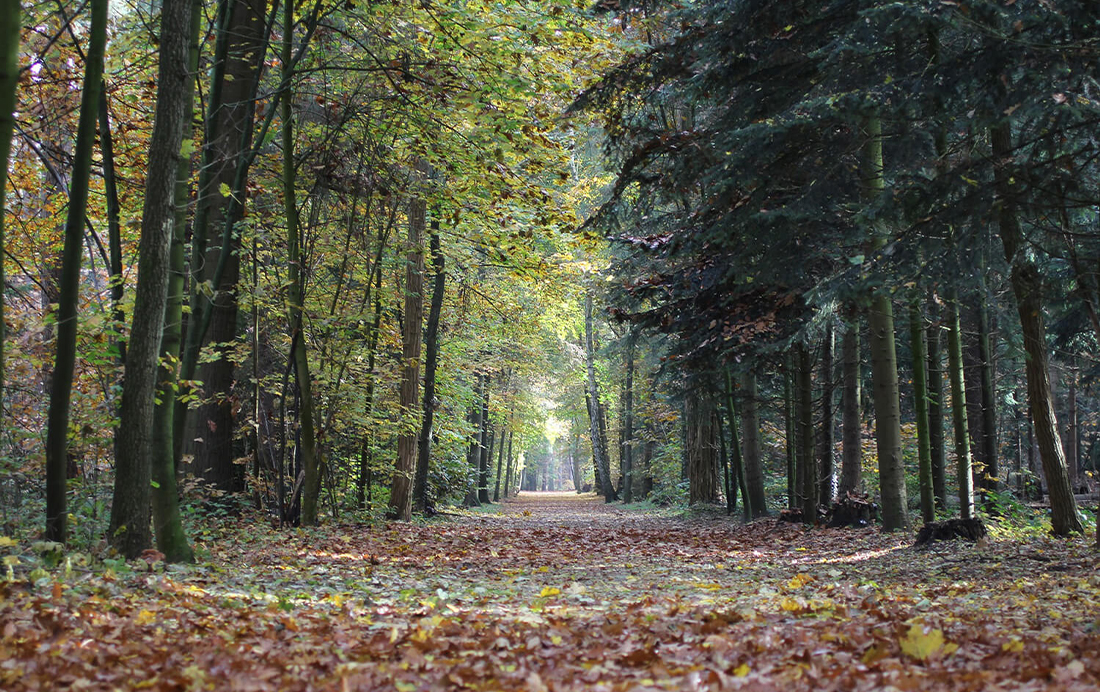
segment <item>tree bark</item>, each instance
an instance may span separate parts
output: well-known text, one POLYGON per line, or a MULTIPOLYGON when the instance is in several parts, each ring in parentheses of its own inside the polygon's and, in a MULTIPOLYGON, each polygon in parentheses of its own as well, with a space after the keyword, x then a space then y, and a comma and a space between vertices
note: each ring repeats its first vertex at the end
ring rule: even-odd
POLYGON ((914 393, 918 446, 918 471, 922 520, 927 524, 935 521, 935 507, 932 478, 928 414, 927 379, 925 369, 927 363, 924 345, 924 320, 920 310, 919 300, 915 298, 910 302, 909 314, 914 393))
POLYGON ((788 509, 794 509, 799 506, 798 459, 798 432, 795 418, 798 405, 798 394, 794 384, 794 357, 788 353, 783 367, 784 383, 784 394, 783 407, 785 430, 787 505, 788 509))
MULTIPOLYGON (((245 217, 245 183, 249 166, 260 72, 265 52, 265 0, 221 0, 212 78, 206 115, 202 165, 192 237, 190 296, 191 305, 181 378, 201 381, 205 401, 194 411, 181 406, 176 413, 182 419, 175 424, 192 472, 220 490, 234 492, 243 489, 242 467, 234 463, 234 435, 236 424, 231 392, 235 377, 235 365, 220 344, 229 344, 237 338, 238 286, 240 271, 241 235, 224 231, 245 217), (217 358, 200 364, 197 358, 202 344, 217 349, 217 358), (205 334, 199 333, 207 321, 205 334)), ((283 83, 289 93, 293 61, 285 45, 292 39, 292 30, 284 28, 283 83)))
POLYGON ((997 453, 997 408, 995 385, 995 367, 992 344, 992 333, 987 295, 983 287, 979 302, 978 318, 979 326, 979 341, 981 409, 982 418, 981 435, 984 468, 981 475, 981 484, 986 493, 994 493, 998 491, 1001 479, 997 453))
POLYGON ((436 404, 436 375, 439 351, 439 342, 438 335, 441 312, 445 291, 445 259, 442 252, 438 221, 433 220, 429 239, 434 274, 433 287, 428 319, 424 336, 426 354, 424 379, 423 414, 420 432, 414 491, 414 509, 419 512, 425 512, 429 509, 428 504, 427 481, 430 462, 432 441, 432 429, 436 404))
MULTIPOLYGON (((901 444, 899 391, 892 301, 888 293, 881 291, 872 296, 868 319, 869 326, 875 424, 883 523, 884 530, 889 531, 906 528, 908 524, 905 478, 901 444)), ((864 125, 868 139, 861 152, 861 176, 865 202, 872 202, 884 189, 881 120, 876 116, 865 118, 864 125)), ((877 230, 872 233, 871 248, 876 251, 885 246, 887 236, 877 230)))
MULTIPOLYGON (((416 412, 419 401, 419 383, 423 320, 423 285, 424 265, 423 236, 426 226, 426 202, 423 189, 415 189, 409 204, 408 219, 408 251, 406 259, 406 272, 400 400, 400 409, 403 420, 398 439, 397 459, 391 486, 391 494, 387 514, 392 518, 407 522, 411 517, 411 491, 416 462, 419 421, 416 412)), ((415 186, 425 185, 428 172, 426 161, 420 160, 416 164, 415 186)))
MULTIPOLYGON (((0 249, 6 247, 5 220, 7 177, 11 153, 11 144, 15 124, 14 113, 16 109, 16 89, 19 77, 18 62, 22 24, 21 15, 21 0, 0 0, 0 15, 6 18, 4 22, 0 22, 0 171, 6 172, 0 180, 0 249)), ((3 411, 4 395, 6 336, 4 301, 0 295, 0 411, 3 411)), ((6 286, 4 254, 0 251, 0 289, 6 286)))
POLYGON ((610 462, 605 452, 606 448, 602 433, 599 390, 595 374, 595 354, 593 330, 593 302, 591 290, 585 296, 585 346, 588 390, 591 398, 589 409, 590 415, 590 427, 594 461, 599 470, 599 479, 606 502, 618 501, 618 497, 611 479, 610 462))
POLYGON ((704 503, 715 503, 718 499, 718 476, 717 442, 713 421, 714 406, 712 400, 697 391, 688 394, 685 403, 685 419, 689 482, 689 504, 704 503))
POLYGON ((798 364, 797 386, 799 390, 798 428, 799 432, 799 491, 803 522, 811 525, 816 522, 818 503, 818 488, 817 459, 814 452, 813 397, 812 377, 813 365, 809 348, 804 344, 799 344, 797 348, 798 364))
POLYGON ((821 365, 821 403, 822 415, 820 431, 820 447, 818 453, 820 461, 820 473, 817 495, 819 504, 830 508, 834 500, 836 484, 836 476, 834 466, 835 428, 833 398, 834 387, 833 382, 833 366, 834 340, 832 326, 828 325, 823 339, 821 365))
POLYGON ((951 386, 958 493, 960 504, 960 518, 969 519, 974 517, 974 496, 972 472, 972 462, 967 422, 966 394, 962 356, 961 323, 957 296, 953 290, 950 303, 949 328, 948 334, 949 364, 951 386))
POLYGON ((859 316, 853 314, 842 339, 843 377, 842 406, 842 468, 838 494, 842 499, 848 493, 857 491, 860 487, 862 475, 862 428, 860 412, 860 400, 861 392, 859 316))
POLYGON ((756 374, 751 369, 743 375, 742 384, 744 395, 744 404, 741 411, 743 456, 745 485, 752 518, 760 518, 768 515, 764 485, 763 465, 761 448, 758 391, 756 374))
MULTIPOLYGON (((94 147, 105 50, 108 8, 108 0, 92 0, 89 42, 85 57, 85 68, 77 135, 69 188, 69 202, 65 226, 59 300, 56 315, 55 365, 52 374, 47 422, 46 461, 46 538, 63 544, 67 538, 67 473, 70 403, 75 367, 80 275, 83 262, 84 227, 90 180, 92 152, 94 147)), ((2 173, 7 176, 6 165, 2 173)), ((0 207, 0 215, 6 212, 0 207)))
POLYGON ((480 434, 480 441, 477 458, 477 498, 480 504, 487 504, 491 502, 488 493, 488 462, 491 442, 490 433, 490 397, 492 380, 491 375, 487 374, 484 377, 484 385, 482 393, 480 421, 481 425, 480 434))
POLYGON ((990 133, 995 169, 994 185, 998 203, 998 220, 1005 257, 1011 268, 1010 281, 1017 304, 1024 344, 1029 401, 1034 421, 1035 433, 1039 445, 1041 462, 1047 480, 1051 503, 1053 532, 1060 537, 1084 530, 1069 481, 1064 454, 1057 430, 1057 424, 1050 388, 1040 275, 1038 269, 1025 253, 1023 239, 1014 204, 1011 123, 1007 121, 992 128, 990 133))
POLYGON ((109 536, 111 543, 127 558, 135 557, 150 546, 150 493, 153 421, 161 338, 168 290, 169 255, 172 241, 176 174, 185 125, 186 97, 188 90, 188 45, 191 4, 186 0, 163 0, 161 9, 156 114, 149 152, 139 248, 138 276, 122 398, 118 436, 119 442, 109 536))
POLYGON ((944 399, 941 336, 942 329, 939 322, 935 322, 928 334, 927 347, 928 410, 929 426, 930 460, 935 507, 940 510, 946 509, 946 475, 944 422, 944 399))
POLYGON ((623 445, 622 449, 623 471, 623 501, 628 504, 633 502, 633 488, 632 484, 633 472, 633 446, 634 442, 633 419, 634 413, 633 406, 635 358, 635 344, 636 336, 632 330, 628 338, 626 361, 626 373, 624 389, 623 419, 623 445))

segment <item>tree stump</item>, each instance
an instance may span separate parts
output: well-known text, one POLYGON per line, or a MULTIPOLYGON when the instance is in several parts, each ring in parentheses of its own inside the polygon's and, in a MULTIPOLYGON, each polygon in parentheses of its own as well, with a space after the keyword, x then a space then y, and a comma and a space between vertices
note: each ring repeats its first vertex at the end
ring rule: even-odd
POLYGON ((925 524, 919 531, 914 545, 921 546, 936 540, 955 540, 961 538, 973 542, 977 542, 987 536, 987 530, 980 518, 961 519, 957 518, 944 521, 925 524))

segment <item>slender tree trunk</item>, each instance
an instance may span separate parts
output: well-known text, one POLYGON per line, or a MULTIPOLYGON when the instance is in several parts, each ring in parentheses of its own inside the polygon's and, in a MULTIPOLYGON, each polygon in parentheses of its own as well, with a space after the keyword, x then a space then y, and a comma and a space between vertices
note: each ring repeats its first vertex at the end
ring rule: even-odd
MULTIPOLYGON (((59 301, 56 316, 56 344, 55 363, 52 376, 47 424, 46 463, 46 538, 63 544, 67 538, 67 471, 70 401, 75 368, 79 286, 83 257, 82 247, 91 168, 92 151, 94 147, 105 50, 108 8, 108 0, 92 0, 89 43, 85 56, 85 71, 78 124, 77 138, 72 165, 69 202, 65 227, 59 301)), ((2 172, 6 177, 8 169, 6 165, 2 172)), ((6 212, 0 206, 0 215, 6 212)))
MULTIPOLYGON (((409 204, 408 219, 408 251, 406 261, 406 274, 400 400, 400 406, 403 422, 398 438, 398 454, 391 487, 391 493, 387 515, 406 522, 411 518, 411 493, 417 455, 417 442, 419 426, 416 411, 419 402, 419 383, 423 320, 423 285, 424 265, 423 236, 426 226, 426 202, 423 189, 415 189, 409 204)), ((416 163, 415 185, 426 184, 428 169, 426 161, 420 160, 416 163)))
POLYGON ((744 404, 741 411, 743 459, 746 496, 750 507, 752 519, 768 516, 764 484, 764 478, 760 436, 759 397, 756 374, 751 368, 743 374, 742 387, 744 394, 744 404))
POLYGON ((919 299, 912 299, 909 308, 910 334, 912 357, 914 392, 918 446, 918 470, 920 494, 920 503, 922 518, 926 524, 935 521, 935 507, 933 491, 929 433, 926 366, 926 358, 924 344, 924 320, 920 310, 919 299))
POLYGON ((950 303, 948 342, 949 369, 950 373, 958 490, 960 505, 960 516, 964 519, 974 518, 974 495, 972 473, 972 462, 967 422, 966 394, 962 358, 961 322, 957 295, 953 291, 950 303))
POLYGON ((626 375, 624 389, 623 420, 623 445, 622 449, 623 469, 623 489, 624 503, 633 503, 633 488, 632 484, 633 472, 633 446, 634 442, 633 421, 633 397, 635 360, 635 335, 633 330, 628 337, 626 360, 626 375))
POLYGON ((999 490, 1001 477, 997 454, 997 403, 996 399, 994 351, 992 347, 992 333, 987 294, 983 287, 979 302, 979 340, 981 408, 983 421, 981 445, 983 449, 983 460, 985 467, 982 474, 982 485, 987 493, 994 493, 999 490))
POLYGON ((729 412, 728 418, 722 414, 722 407, 718 406, 715 412, 715 425, 719 442, 720 460, 722 471, 722 480, 724 493, 726 500, 726 512, 729 517, 733 514, 736 506, 737 488, 732 478, 730 456, 726 440, 727 436, 726 429, 733 433, 733 427, 736 423, 733 413, 729 412))
POLYGON ((799 497, 798 466, 798 433, 796 419, 796 413, 798 409, 798 394, 794 384, 794 357, 789 353, 785 359, 784 370, 784 409, 787 493, 787 505, 789 510, 800 506, 799 497))
POLYGON ((860 400, 861 392, 859 316, 853 313, 842 340, 843 378, 842 405, 842 467, 838 495, 843 498, 849 493, 855 493, 860 487, 862 475, 862 428, 860 412, 860 400))
POLYGON ((121 405, 118 452, 109 536, 113 545, 127 558, 136 557, 150 545, 150 490, 154 405, 162 330, 168 290, 169 257, 172 241, 176 174, 185 125, 187 85, 191 77, 188 71, 188 45, 191 4, 186 0, 163 0, 161 12, 157 102, 154 128, 150 143, 139 250, 138 279, 121 405))
MULTIPOLYGON (((892 300, 887 292, 881 291, 872 296, 868 319, 869 327, 876 437, 884 530, 891 531, 908 527, 905 476, 901 445, 899 390, 892 300)), ((872 202, 884 189, 881 120, 876 116, 865 118, 864 125, 868 139, 861 152, 861 178, 865 202, 872 202)), ((876 230, 871 237, 871 248, 876 251, 885 246, 887 236, 876 230)))
MULTIPOLYGON (((497 465, 495 476, 495 484, 493 496, 493 501, 498 502, 501 498, 501 492, 502 474, 505 455, 505 429, 502 423, 499 446, 497 465)), ((514 416, 514 412, 510 412, 509 419, 509 435, 510 433, 510 424, 514 416)))
POLYGON ((944 402, 941 339, 941 326, 937 321, 928 333, 927 346, 928 366, 927 370, 928 388, 928 405, 930 460, 935 507, 940 510, 946 509, 946 468, 943 418, 944 402))
MULTIPOLYGON (((742 452, 742 444, 738 434, 739 416, 730 368, 726 366, 725 370, 727 406, 729 417, 731 452, 732 476, 730 480, 731 490, 731 498, 737 494, 739 488, 742 499, 743 521, 747 524, 755 515, 745 476, 745 469, 744 456, 742 452)), ((766 505, 762 508, 766 516, 767 510, 766 505)), ((728 507, 728 512, 732 512, 732 507, 728 507)), ((764 491, 761 487, 761 498, 764 491)))
POLYGON ((476 458, 476 491, 479 504, 488 504, 490 501, 487 488, 488 482, 488 463, 490 439, 490 417, 489 410, 492 379, 491 375, 487 374, 484 377, 484 385, 481 391, 482 396, 480 404, 480 420, 479 443, 476 458))
POLYGON ((431 223, 430 246, 434 274, 432 296, 424 338, 426 352, 424 382, 423 415, 420 433, 414 492, 414 509, 419 512, 426 512, 428 508, 427 482, 431 453, 432 429, 436 404, 436 374, 439 350, 439 341, 438 337, 440 317, 445 290, 445 259, 442 252, 438 220, 431 223))
POLYGON ((1028 386, 1028 397, 1034 420, 1035 431, 1051 502, 1053 532, 1060 536, 1084 531, 1069 481, 1064 454, 1057 432, 1057 424, 1050 388, 1041 287, 1042 283, 1038 269, 1025 253, 1023 235, 1016 215, 1014 203, 1013 151, 1010 121, 993 127, 990 133, 995 169, 995 189, 999 202, 998 219, 1005 258, 1011 267, 1010 280, 1016 300, 1026 355, 1026 371, 1028 386))
MULTIPOLYGON (((191 156, 182 155, 176 171, 175 196, 175 211, 172 242, 169 258, 168 289, 161 348, 158 394, 155 406, 153 441, 153 517, 157 547, 170 562, 192 562, 194 557, 183 528, 180 514, 176 463, 181 443, 175 439, 174 416, 179 414, 176 402, 176 367, 181 351, 185 262, 186 210, 190 194, 191 156)), ((184 141, 193 141, 194 96, 199 57, 199 28, 201 21, 201 2, 192 0, 188 66, 190 76, 186 98, 184 141)))
POLYGON ((7 178, 11 153, 11 143, 15 124, 14 113, 16 109, 16 89, 19 77, 18 62, 22 24, 21 15, 21 0, 0 0, 0 15, 6 18, 0 25, 0 171, 6 172, 0 179, 0 412, 4 411, 6 332, 3 294, 6 286, 5 259, 2 249, 6 247, 5 219, 7 178))
MULTIPOLYGON (((296 170, 294 161, 293 100, 292 81, 294 77, 292 54, 293 3, 284 3, 284 32, 281 57, 285 88, 282 95, 282 161, 284 208, 287 226, 288 298, 288 316, 292 331, 292 355, 299 394, 299 450, 304 472, 301 494, 301 525, 312 526, 317 524, 322 475, 321 460, 317 449, 314 425, 314 406, 308 356, 304 314, 305 282, 300 245, 299 217, 295 194, 296 170)), ((232 309, 235 316, 235 300, 232 309)))
POLYGON ((509 497, 511 490, 513 471, 515 461, 513 457, 513 447, 514 429, 510 429, 508 438, 507 459, 507 464, 503 494, 505 500, 509 497))
MULTIPOLYGON (((124 327, 125 315, 122 303, 125 285, 123 273, 123 265, 121 239, 121 207, 119 199, 118 184, 105 81, 100 90, 98 119, 107 214, 109 256, 110 260, 109 279, 114 328, 119 334, 124 327)), ((125 362, 125 342, 116 337, 115 342, 118 352, 118 362, 121 367, 125 362)), ((177 216, 180 216, 179 201, 177 197, 177 216)), ((193 23, 195 13, 191 15, 193 23)))
POLYGON ((599 470, 599 480, 606 503, 616 501, 618 497, 612 482, 610 471, 610 462, 605 453, 606 447, 602 433, 599 390, 595 374, 595 354, 593 330, 593 306, 592 293, 588 292, 585 299, 585 342, 588 390, 591 398, 590 407, 590 426, 594 461, 599 470))
POLYGON ((468 422, 471 428, 470 446, 467 455, 467 464, 472 475, 472 480, 467 492, 465 502, 467 506, 480 506, 477 490, 479 473, 480 453, 482 442, 482 393, 487 384, 487 377, 479 373, 475 373, 476 382, 474 390, 474 398, 468 416, 468 422))
POLYGON ((1077 385, 1077 373, 1075 369, 1071 368, 1068 373, 1067 404, 1066 441, 1064 445, 1066 454, 1068 475, 1072 491, 1076 486, 1079 473, 1078 453, 1078 408, 1077 385))
POLYGON ((833 364, 834 340, 832 327, 830 324, 823 339, 821 365, 821 400, 822 418, 820 430, 820 448, 818 454, 820 461, 820 473, 818 493, 818 503, 827 507, 833 505, 837 480, 834 467, 835 428, 833 398, 833 364))
POLYGON ((368 375, 365 394, 365 407, 363 418, 368 428, 361 442, 359 475, 357 482, 357 506, 361 509, 365 509, 365 495, 373 481, 373 434, 370 432, 377 376, 375 370, 382 314, 381 306, 382 264, 387 233, 384 225, 380 225, 377 238, 378 245, 373 264, 373 285, 371 289, 372 319, 370 330, 367 339, 367 369, 368 375))
MULTIPOLYGON (((224 231, 244 218, 245 188, 261 68, 266 50, 265 29, 266 0, 222 0, 219 6, 219 22, 205 124, 204 151, 192 237, 191 278, 191 311, 188 318, 188 344, 183 353, 182 379, 203 382, 204 402, 195 410, 179 407, 175 424, 192 472, 223 491, 236 492, 243 488, 242 467, 234 463, 234 436, 236 428, 232 390, 235 379, 235 364, 229 355, 237 338, 238 286, 240 274, 241 234, 224 231), (218 357, 198 363, 200 344, 214 347, 218 357), (205 322, 209 325, 204 335, 198 333, 205 322)), ((291 28, 284 29, 283 79, 289 92, 293 61, 287 61, 286 45, 293 37, 291 28)))
POLYGON ((799 459, 800 463, 799 484, 803 523, 814 525, 817 519, 818 497, 817 459, 814 452, 813 397, 812 375, 813 367, 811 355, 808 347, 803 343, 797 347, 798 357, 798 372, 797 385, 799 389, 799 402, 798 419, 800 450, 799 459))

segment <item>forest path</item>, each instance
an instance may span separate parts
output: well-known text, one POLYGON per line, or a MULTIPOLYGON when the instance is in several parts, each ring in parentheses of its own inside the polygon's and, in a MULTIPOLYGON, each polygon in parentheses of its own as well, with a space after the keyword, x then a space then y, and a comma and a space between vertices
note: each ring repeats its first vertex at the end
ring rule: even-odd
POLYGON ((497 507, 415 522, 370 526, 341 524, 298 530, 265 529, 250 521, 208 536, 198 545, 205 561, 197 566, 75 573, 52 582, 0 584, 0 689, 307 690, 603 690, 621 692, 672 690, 1050 689, 1096 690, 1100 681, 1100 577, 1088 542, 995 537, 988 548, 956 543, 922 551, 910 548, 911 536, 864 530, 805 529, 767 519, 744 526, 721 515, 695 519, 669 518, 571 493, 525 493, 497 507))

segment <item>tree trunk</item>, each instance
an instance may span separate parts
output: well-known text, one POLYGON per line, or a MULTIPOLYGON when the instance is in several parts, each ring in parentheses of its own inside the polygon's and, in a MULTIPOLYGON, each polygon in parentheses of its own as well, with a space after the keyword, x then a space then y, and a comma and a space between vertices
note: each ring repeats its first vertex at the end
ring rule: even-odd
POLYGON ((482 393, 488 377, 476 372, 475 377, 476 382, 474 390, 474 397, 467 420, 471 428, 470 446, 467 455, 467 465, 472 475, 472 480, 468 488, 464 503, 468 506, 480 506, 477 490, 482 439, 482 393))
MULTIPOLYGON (((501 429, 497 465, 495 476, 495 486, 493 496, 493 501, 498 502, 501 498, 501 492, 502 474, 505 455, 505 441, 504 437, 505 431, 503 425, 501 429)), ((510 413, 509 418, 509 423, 514 417, 514 413, 510 413)), ((510 425, 509 427, 509 435, 510 433, 510 425)))
POLYGON ((918 299, 914 298, 910 303, 909 313, 914 393, 918 446, 918 471, 922 520, 927 524, 935 521, 935 506, 932 479, 928 414, 926 364, 927 364, 924 345, 924 322, 918 299))
POLYGON ((439 350, 439 341, 438 337, 440 317, 445 291, 445 259, 442 252, 438 220, 431 223, 430 246, 434 274, 432 295, 424 339, 426 352, 424 381, 423 414, 420 432, 413 501, 416 512, 425 512, 429 509, 428 504, 427 482, 431 453, 433 420, 436 406, 436 374, 439 350))
POLYGON ((862 429, 860 411, 860 399, 861 393, 859 316, 853 314, 842 339, 843 377, 842 406, 843 450, 841 476, 838 493, 842 499, 847 493, 856 492, 860 487, 862 475, 862 429))
POLYGON ((958 490, 960 505, 960 518, 969 519, 974 518, 974 495, 972 473, 972 462, 967 422, 966 394, 962 358, 962 341, 958 299, 953 290, 950 302, 948 341, 948 350, 951 388, 958 490))
MULTIPOLYGON (((869 327, 876 437, 883 522, 884 530, 889 531, 906 528, 908 524, 904 466, 901 447, 900 408, 893 311, 890 295, 883 290, 872 297, 868 319, 869 327)), ((861 176, 865 201, 870 202, 884 190, 881 121, 876 115, 864 120, 868 141, 864 144, 861 154, 861 176)), ((872 250, 880 250, 886 243, 887 236, 876 230, 871 237, 872 250)))
POLYGON ((713 421, 714 406, 712 400, 697 391, 689 394, 686 399, 684 422, 686 429, 689 482, 689 504, 704 503, 715 503, 718 499, 718 466, 717 441, 713 421))
MULTIPOLYGON (((423 285, 424 265, 423 236, 426 226, 426 210, 425 189, 414 189, 408 212, 408 251, 406 259, 406 271, 400 399, 400 409, 403 421, 398 438, 397 458, 391 486, 391 493, 387 514, 392 518, 407 522, 411 517, 411 491, 417 456, 417 443, 419 424, 416 413, 419 402, 419 382, 423 321, 423 285)), ((424 160, 417 160, 413 185, 418 188, 426 183, 428 166, 424 160)))
MULTIPOLYGON (((219 4, 219 27, 208 103, 200 184, 192 235, 191 278, 191 305, 181 379, 202 381, 204 402, 192 412, 180 406, 176 426, 181 433, 184 454, 191 459, 189 470, 217 488, 231 493, 243 488, 242 467, 234 463, 234 434, 236 426, 232 396, 235 366, 227 354, 237 336, 237 287, 240 273, 241 237, 237 232, 225 233, 244 217, 245 185, 250 158, 260 72, 265 51, 265 0, 223 0, 219 4), (200 344, 215 347, 217 358, 198 364, 200 344)), ((294 32, 284 28, 283 70, 284 87, 289 91, 293 63, 288 46, 294 32)))
MULTIPOLYGON (((89 43, 85 56, 85 70, 75 149, 72 164, 69 201, 65 226, 59 302, 56 314, 56 352, 51 384, 47 424, 46 459, 46 538, 63 544, 67 538, 67 476, 70 403, 75 366, 80 277, 83 261, 84 226, 90 179, 92 152, 94 146, 106 40, 108 0, 92 0, 89 43)), ((7 176, 6 165, 2 173, 7 176)))
POLYGON ((118 436, 119 442, 109 536, 113 545, 127 558, 134 558, 150 546, 150 494, 153 420, 161 337, 168 289, 169 255, 172 241, 176 174, 185 124, 187 85, 191 77, 188 71, 188 45, 191 4, 186 0, 163 0, 161 10, 156 112, 149 152, 139 248, 138 277, 122 398, 118 436))
MULTIPOLYGON (((21 0, 0 0, 0 16, 6 17, 5 21, 0 23, 0 171, 6 172, 0 180, 0 249, 6 248, 5 220, 7 177, 11 153, 11 142, 15 127, 16 93, 19 77, 18 63, 22 25, 21 16, 21 0)), ((6 329, 4 302, 0 294, 0 410, 3 410, 4 399, 6 329)), ((0 251, 0 291, 6 286, 5 261, 4 254, 0 251)))
MULTIPOLYGON (((164 554, 168 562, 192 562, 194 557, 183 528, 180 514, 176 463, 181 443, 175 436, 174 416, 179 415, 176 400, 177 371, 175 365, 179 361, 182 333, 187 205, 190 196, 191 156, 185 155, 180 158, 176 172, 173 235, 169 258, 168 290, 161 347, 158 395, 154 415, 152 490, 154 530, 158 550, 164 554)), ((199 30, 201 22, 201 3, 192 0, 188 66, 190 72, 184 119, 184 141, 193 140, 194 96, 199 57, 199 30)))
POLYGON ((618 497, 612 482, 610 471, 610 462, 605 452, 606 446, 602 433, 599 389, 595 374, 595 353, 593 331, 593 301, 591 292, 587 292, 585 299, 585 346, 588 390, 591 398, 589 407, 591 436, 594 462, 599 471, 599 480, 606 503, 616 501, 618 497))
POLYGON ((1078 408, 1077 385, 1077 370, 1072 368, 1068 370, 1067 407, 1067 416, 1064 448, 1067 460, 1067 468, 1071 491, 1076 487, 1079 474, 1078 451, 1078 408))
POLYGON ((741 412, 743 456, 745 487, 752 518, 760 518, 768 515, 766 502, 760 434, 759 397, 756 374, 751 369, 743 375, 742 384, 744 395, 744 403, 741 412))
POLYGON ((365 491, 369 490, 373 477, 373 436, 370 430, 376 384, 375 366, 377 354, 382 315, 381 305, 382 263, 386 238, 385 226, 380 226, 377 238, 378 247, 375 255, 373 267, 373 286, 371 290, 372 314, 372 321, 367 340, 367 369, 368 375, 365 394, 365 407, 363 418, 368 428, 361 441, 360 460, 360 471, 357 481, 357 506, 362 510, 365 506, 365 491))
POLYGON ((946 476, 945 439, 943 422, 944 414, 944 399, 941 338, 942 327, 937 321, 928 333, 927 347, 928 411, 929 425, 930 461, 935 507, 940 510, 946 509, 946 476))
MULTIPOLYGON (((725 371, 727 405, 729 420, 731 452, 732 476, 730 483, 731 502, 739 488, 742 499, 743 521, 747 524, 755 515, 745 476, 745 469, 744 456, 742 452, 742 444, 737 431, 739 419, 732 377, 729 365, 725 371)), ((731 504, 727 512, 733 512, 731 504)), ((766 504, 762 510, 767 513, 766 504)), ((761 487, 761 498, 763 491, 761 487)))
POLYGON ((1038 269, 1025 253, 1023 238, 1013 203, 1013 189, 1011 123, 1005 122, 992 128, 990 132, 995 169, 995 190, 999 201, 998 220, 1005 257, 1011 268, 1010 280, 1017 304, 1024 344, 1029 401, 1033 416, 1036 436, 1051 502, 1053 532, 1060 536, 1084 531, 1069 481, 1064 454, 1060 443, 1048 376, 1048 361, 1041 289, 1041 278, 1038 269))
POLYGON ((834 467, 835 428, 833 398, 833 366, 834 340, 832 326, 828 325, 823 340, 821 366, 821 401, 822 417, 820 431, 820 448, 818 454, 820 461, 820 473, 818 493, 818 503, 827 507, 831 506, 835 498, 836 478, 834 467))
POLYGON ((979 326, 979 341, 981 410, 983 422, 981 429, 982 435, 980 444, 983 450, 983 458, 984 468, 981 475, 981 485, 987 493, 996 493, 1000 485, 1000 470, 997 457, 997 405, 995 387, 995 364, 993 358, 992 337, 987 294, 983 287, 979 302, 978 320, 979 326))
POLYGON ((812 375, 813 367, 811 355, 808 347, 804 343, 797 346, 798 362, 798 371, 797 384, 799 391, 798 427, 799 431, 799 480, 800 504, 804 524, 812 524, 816 523, 818 503, 818 486, 817 461, 814 450, 813 399, 812 375))
POLYGON ((788 354, 783 368, 784 382, 784 393, 783 408, 785 428, 787 506, 789 510, 798 507, 799 486, 798 481, 798 453, 797 430, 795 419, 797 408, 797 392, 794 386, 794 376, 793 357, 788 354))
POLYGON ((626 375, 624 389, 623 420, 623 446, 622 450, 623 470, 623 489, 624 503, 633 503, 633 488, 632 484, 633 472, 633 446, 634 442, 633 421, 633 396, 635 361, 635 344, 636 336, 632 330, 628 338, 626 361, 626 375))

